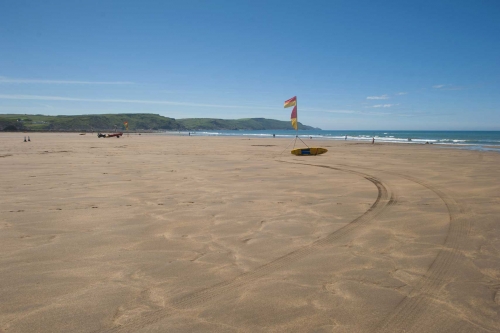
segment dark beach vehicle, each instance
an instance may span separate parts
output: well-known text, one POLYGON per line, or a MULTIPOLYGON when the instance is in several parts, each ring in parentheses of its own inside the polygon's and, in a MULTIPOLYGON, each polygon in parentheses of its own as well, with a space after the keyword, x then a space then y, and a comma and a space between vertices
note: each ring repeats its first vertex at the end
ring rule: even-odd
POLYGON ((102 138, 100 137, 107 138, 114 137, 121 138, 119 137, 123 135, 123 133, 122 132, 110 134, 105 134, 99 133, 97 134, 98 138, 102 138))

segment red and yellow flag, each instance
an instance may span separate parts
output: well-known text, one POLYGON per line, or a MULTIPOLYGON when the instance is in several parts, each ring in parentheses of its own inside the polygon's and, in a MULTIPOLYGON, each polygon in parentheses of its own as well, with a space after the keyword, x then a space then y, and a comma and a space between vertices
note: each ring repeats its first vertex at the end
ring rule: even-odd
POLYGON ((292 125, 296 131, 298 129, 297 120, 297 106, 294 106, 294 107, 291 114, 291 121, 292 125))
POLYGON ((284 108, 287 108, 292 106, 296 106, 297 104, 297 100, 296 96, 293 97, 284 102, 284 108))

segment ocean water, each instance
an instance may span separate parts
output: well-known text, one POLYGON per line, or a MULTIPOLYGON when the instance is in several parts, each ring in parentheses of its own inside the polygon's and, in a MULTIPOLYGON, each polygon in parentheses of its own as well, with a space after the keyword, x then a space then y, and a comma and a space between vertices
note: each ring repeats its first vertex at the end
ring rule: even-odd
MULTIPOLYGON (((424 144, 451 145, 459 148, 481 150, 500 150, 500 131, 392 131, 388 130, 384 131, 322 130, 307 130, 298 132, 299 137, 308 139, 345 140, 346 136, 348 141, 364 141, 371 142, 372 138, 377 142, 386 142, 406 144, 424 144)), ((202 136, 228 136, 251 137, 273 137, 273 133, 277 138, 295 138, 296 132, 292 130, 261 130, 251 131, 237 130, 225 131, 198 131, 190 132, 191 135, 202 136)), ((188 134, 188 132, 182 132, 182 134, 188 134)))

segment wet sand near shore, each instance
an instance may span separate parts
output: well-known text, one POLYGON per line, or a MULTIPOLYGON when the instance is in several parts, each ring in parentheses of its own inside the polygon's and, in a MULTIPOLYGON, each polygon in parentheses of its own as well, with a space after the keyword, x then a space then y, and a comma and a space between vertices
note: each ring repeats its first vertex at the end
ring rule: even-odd
POLYGON ((320 156, 297 157, 284 150, 290 140, 158 135, 134 135, 99 140, 96 135, 30 133, 31 142, 23 142, 24 133, 5 133, 0 136, 0 332, 499 332, 500 324, 500 153, 443 148, 436 145, 407 145, 334 141, 304 140, 308 145, 329 148, 329 152, 320 156))

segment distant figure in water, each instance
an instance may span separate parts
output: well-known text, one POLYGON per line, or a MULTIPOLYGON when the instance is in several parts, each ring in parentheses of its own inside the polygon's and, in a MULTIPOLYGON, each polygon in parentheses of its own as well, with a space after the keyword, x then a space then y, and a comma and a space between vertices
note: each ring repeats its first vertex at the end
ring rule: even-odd
POLYGON ((373 136, 372 140, 372 144, 374 144, 375 140, 373 136))
POLYGON ((347 140, 347 134, 345 137, 345 140, 347 140))
POLYGON ((273 134, 273 138, 275 138, 275 134, 273 134))
POLYGON ((188 132, 188 136, 190 136, 190 132, 188 132))
POLYGON ((310 139, 312 139, 312 136, 310 136, 310 139))

